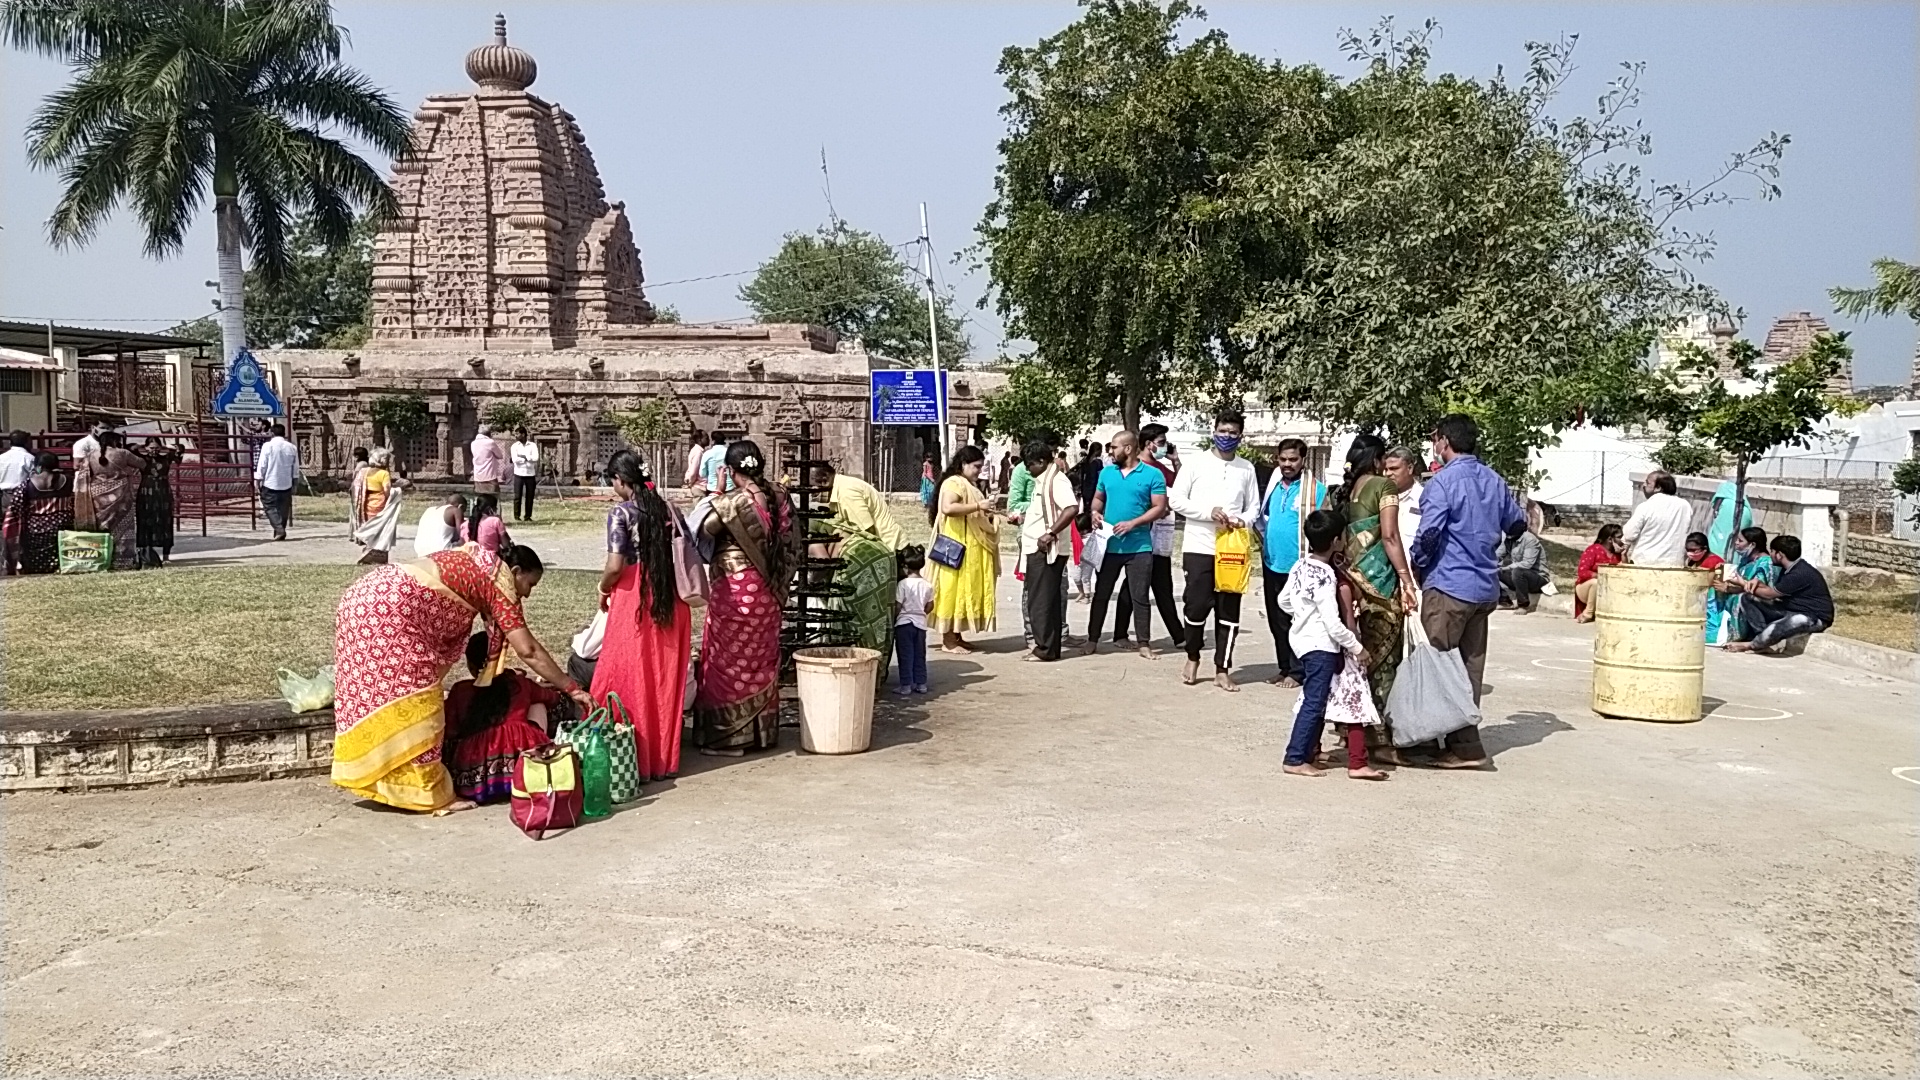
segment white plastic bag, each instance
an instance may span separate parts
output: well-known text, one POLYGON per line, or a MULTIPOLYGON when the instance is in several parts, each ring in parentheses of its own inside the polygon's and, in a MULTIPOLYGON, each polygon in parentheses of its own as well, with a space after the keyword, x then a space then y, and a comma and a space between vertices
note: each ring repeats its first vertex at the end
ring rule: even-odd
POLYGON ((597 660, 603 645, 607 621, 607 613, 604 609, 597 611, 587 626, 575 635, 570 643, 573 655, 584 660, 597 660))
POLYGON ((1400 667, 1387 703, 1394 745, 1401 748, 1426 743, 1479 722, 1480 712, 1474 701, 1473 688, 1461 656, 1456 650, 1441 651, 1432 646, 1416 613, 1407 620, 1406 633, 1409 650, 1400 667))
POLYGON ((325 665, 311 678, 305 677, 290 669, 280 668, 277 672, 278 688, 294 714, 327 708, 333 704, 335 688, 335 670, 333 665, 325 665))
POLYGON ((1107 544, 1112 535, 1111 526, 1102 526, 1086 534, 1083 539, 1081 562, 1097 571, 1103 562, 1107 544))

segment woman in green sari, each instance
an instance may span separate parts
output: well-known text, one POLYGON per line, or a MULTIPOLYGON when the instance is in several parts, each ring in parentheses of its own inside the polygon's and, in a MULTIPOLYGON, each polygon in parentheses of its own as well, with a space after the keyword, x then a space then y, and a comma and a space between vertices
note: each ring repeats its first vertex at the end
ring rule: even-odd
POLYGON ((1416 598, 1400 528, 1398 489, 1382 474, 1381 461, 1387 446, 1377 435, 1357 435, 1347 455, 1343 484, 1328 491, 1323 508, 1338 515, 1347 523, 1342 566, 1360 598, 1359 636, 1373 663, 1367 673, 1373 699, 1384 723, 1367 729, 1375 760, 1388 764, 1403 764, 1393 744, 1387 704, 1401 659, 1405 615, 1414 609, 1416 598))

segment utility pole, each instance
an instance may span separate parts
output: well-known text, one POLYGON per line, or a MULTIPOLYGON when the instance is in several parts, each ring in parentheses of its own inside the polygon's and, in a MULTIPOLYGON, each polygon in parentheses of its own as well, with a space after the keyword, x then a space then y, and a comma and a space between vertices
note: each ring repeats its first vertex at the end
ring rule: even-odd
POLYGON ((935 379, 936 411, 938 419, 938 443, 940 455, 940 466, 943 470, 951 458, 948 448, 948 404, 939 352, 932 250, 929 234, 926 204, 922 201, 919 206, 921 227, 919 239, 922 257, 922 270, 927 296, 930 348, 935 379))

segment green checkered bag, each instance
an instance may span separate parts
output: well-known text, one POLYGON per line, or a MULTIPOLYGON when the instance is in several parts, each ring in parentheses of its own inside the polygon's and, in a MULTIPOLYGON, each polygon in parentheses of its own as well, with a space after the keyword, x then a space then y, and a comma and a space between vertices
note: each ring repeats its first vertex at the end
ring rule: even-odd
POLYGON ((576 737, 583 737, 588 727, 597 729, 608 749, 610 800, 616 804, 632 801, 640 796, 643 786, 639 773, 636 734, 618 694, 609 692, 604 705, 594 710, 583 720, 576 723, 563 725, 556 736, 556 742, 576 746, 576 737))

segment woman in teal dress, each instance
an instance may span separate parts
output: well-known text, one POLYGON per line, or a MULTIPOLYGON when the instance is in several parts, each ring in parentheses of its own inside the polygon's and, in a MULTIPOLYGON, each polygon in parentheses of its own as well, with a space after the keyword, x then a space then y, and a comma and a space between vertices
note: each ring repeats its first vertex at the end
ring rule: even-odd
MULTIPOLYGON (((1755 581, 1772 586, 1778 579, 1779 569, 1768 553, 1768 536, 1762 528, 1750 526, 1741 530, 1733 539, 1735 576, 1741 581, 1755 581)), ((1738 581, 1722 581, 1715 584, 1716 599, 1709 606, 1708 644, 1720 646, 1742 639, 1739 609, 1744 594, 1738 581)))

